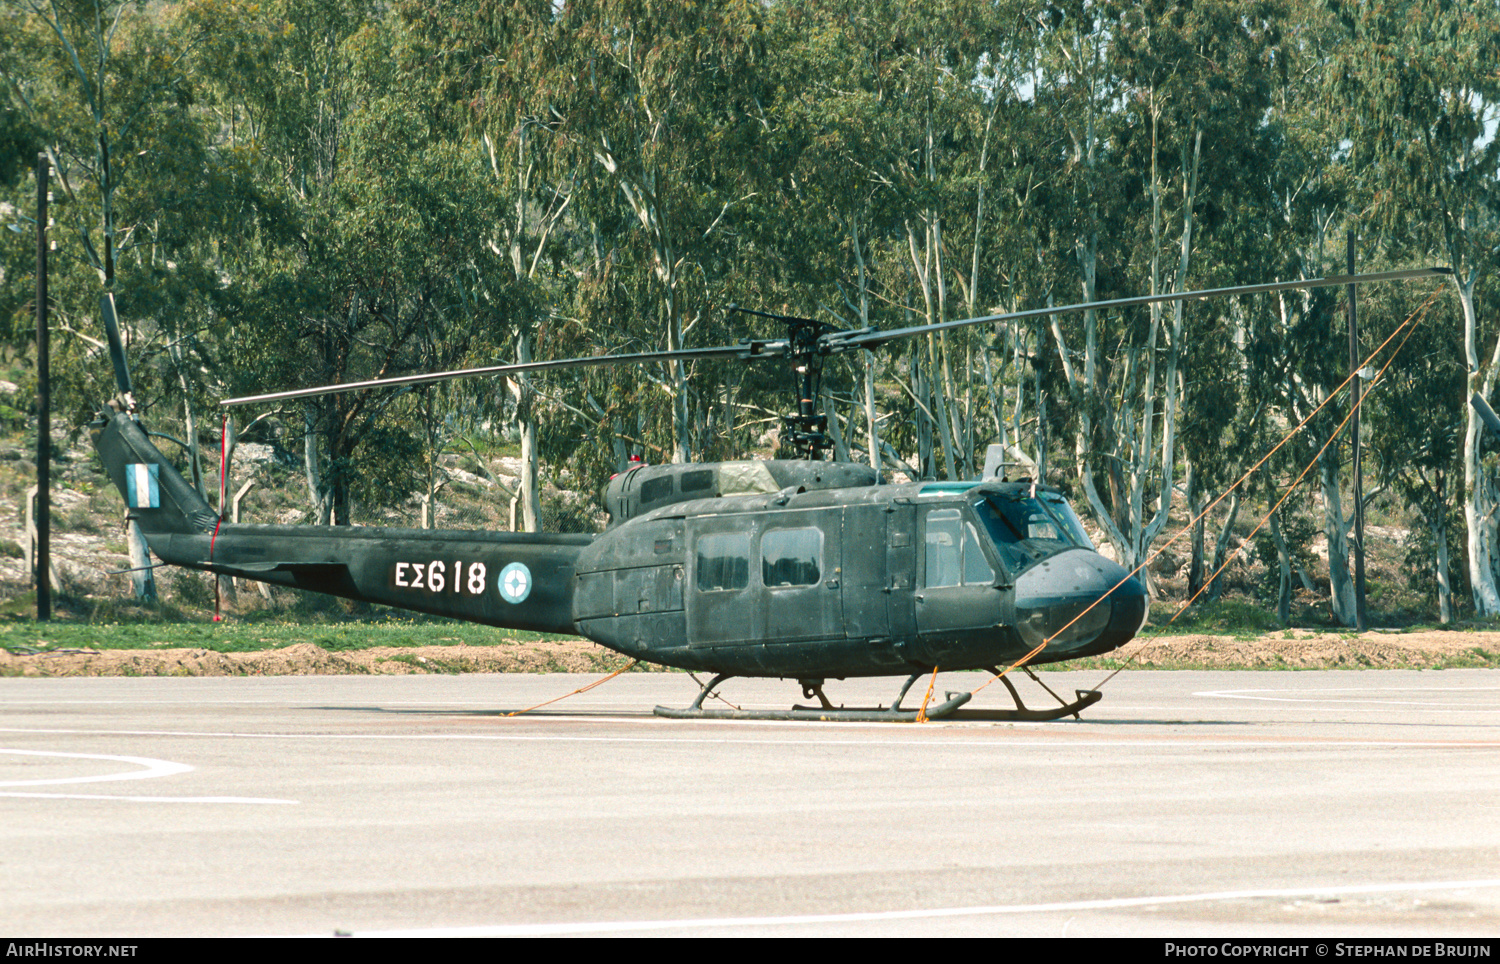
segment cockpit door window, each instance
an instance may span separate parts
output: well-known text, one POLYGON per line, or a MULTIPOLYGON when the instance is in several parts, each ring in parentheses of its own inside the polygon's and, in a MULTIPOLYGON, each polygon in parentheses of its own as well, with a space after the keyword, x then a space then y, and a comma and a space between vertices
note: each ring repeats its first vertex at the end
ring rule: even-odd
POLYGON ((996 575, 984 555, 975 526, 963 517, 961 510, 954 508, 930 510, 926 516, 925 553, 926 566, 924 583, 929 589, 963 585, 994 585, 996 575))
POLYGON ((990 494, 974 501, 973 508, 999 553, 1003 564, 1013 576, 1046 558, 1067 548, 1093 548, 1077 520, 1064 500, 1015 498, 990 494))

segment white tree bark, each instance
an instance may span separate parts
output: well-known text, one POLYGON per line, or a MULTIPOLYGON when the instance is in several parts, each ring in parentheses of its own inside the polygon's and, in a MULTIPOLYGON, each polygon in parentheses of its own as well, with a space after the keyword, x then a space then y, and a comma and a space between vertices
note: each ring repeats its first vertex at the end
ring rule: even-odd
POLYGON ((1330 585, 1329 597, 1332 614, 1343 626, 1354 626, 1356 621, 1355 588, 1349 570, 1349 552, 1348 535, 1351 524, 1342 511, 1339 474, 1332 460, 1336 457, 1332 448, 1320 460, 1320 473, 1324 503, 1330 585))
MULTIPOLYGON (((1500 614, 1500 593, 1495 576, 1496 517, 1497 501, 1494 481, 1484 469, 1480 460, 1480 438, 1483 428, 1477 413, 1465 398, 1465 409, 1468 413, 1463 456, 1465 488, 1464 511, 1467 539, 1469 574, 1476 616, 1484 618, 1500 614)), ((1454 276, 1464 318, 1465 348, 1468 373, 1466 385, 1468 394, 1479 393, 1487 400, 1491 397, 1500 363, 1500 339, 1498 339, 1487 369, 1483 370, 1479 366, 1477 319, 1473 298, 1477 272, 1471 268, 1465 277, 1454 276)))

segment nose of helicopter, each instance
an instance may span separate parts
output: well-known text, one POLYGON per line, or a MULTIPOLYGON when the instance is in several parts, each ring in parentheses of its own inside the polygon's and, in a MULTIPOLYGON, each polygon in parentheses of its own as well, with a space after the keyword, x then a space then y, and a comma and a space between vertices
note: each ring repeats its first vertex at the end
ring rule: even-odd
POLYGON ((1033 647, 1049 639, 1047 653, 1056 658, 1071 658, 1107 652, 1127 643, 1142 627, 1148 610, 1144 587, 1121 566, 1095 552, 1083 549, 1061 551, 1026 571, 1017 580, 1015 588, 1016 626, 1025 643, 1033 647))

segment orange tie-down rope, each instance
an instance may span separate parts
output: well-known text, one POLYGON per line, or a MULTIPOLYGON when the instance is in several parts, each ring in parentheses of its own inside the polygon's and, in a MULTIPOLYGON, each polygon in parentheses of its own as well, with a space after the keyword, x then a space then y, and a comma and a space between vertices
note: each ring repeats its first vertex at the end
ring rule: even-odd
POLYGON ((528 713, 570 697, 587 691, 605 683, 639 664, 640 659, 633 659, 631 662, 603 678, 579 688, 571 692, 528 708, 504 714, 505 717, 512 717, 528 713))
POLYGON ((924 723, 929 722, 927 715, 927 710, 929 703, 934 691, 935 683, 939 670, 939 666, 934 666, 934 670, 930 679, 929 684, 920 709, 915 719, 916 723, 924 723))
MULTIPOLYGON (((1025 665, 1070 627, 1192 529, 1194 525, 1240 486, 1350 384, 1360 370, 1366 368, 1405 328, 1407 332, 1370 384, 1382 376, 1416 328, 1425 318, 1441 291, 1441 287, 1434 289, 1425 302, 1416 309, 1321 403, 1293 428, 1264 456, 1223 493, 1189 521, 1180 531, 1133 569, 1110 590, 1009 667, 973 691, 977 693, 1014 670, 1025 665)), ((1355 410, 1351 405, 1351 410, 1282 498, 1255 530, 1259 529, 1290 495, 1349 420, 1355 410)), ((1243 549, 1244 542, 1231 556, 1179 610, 1168 623, 1174 621, 1243 549)), ((1114 671, 1093 689, 1098 689, 1119 673, 1123 666, 1114 671)))

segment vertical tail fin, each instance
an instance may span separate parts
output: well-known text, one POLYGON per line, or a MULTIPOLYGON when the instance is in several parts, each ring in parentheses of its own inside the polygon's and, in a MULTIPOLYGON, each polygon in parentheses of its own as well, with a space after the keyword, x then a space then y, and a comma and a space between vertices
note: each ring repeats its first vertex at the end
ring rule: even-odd
POLYGON ((95 445, 110 479, 120 492, 147 538, 162 534, 195 534, 213 531, 218 516, 209 505, 152 444, 139 424, 126 414, 107 410, 93 427, 95 445))

